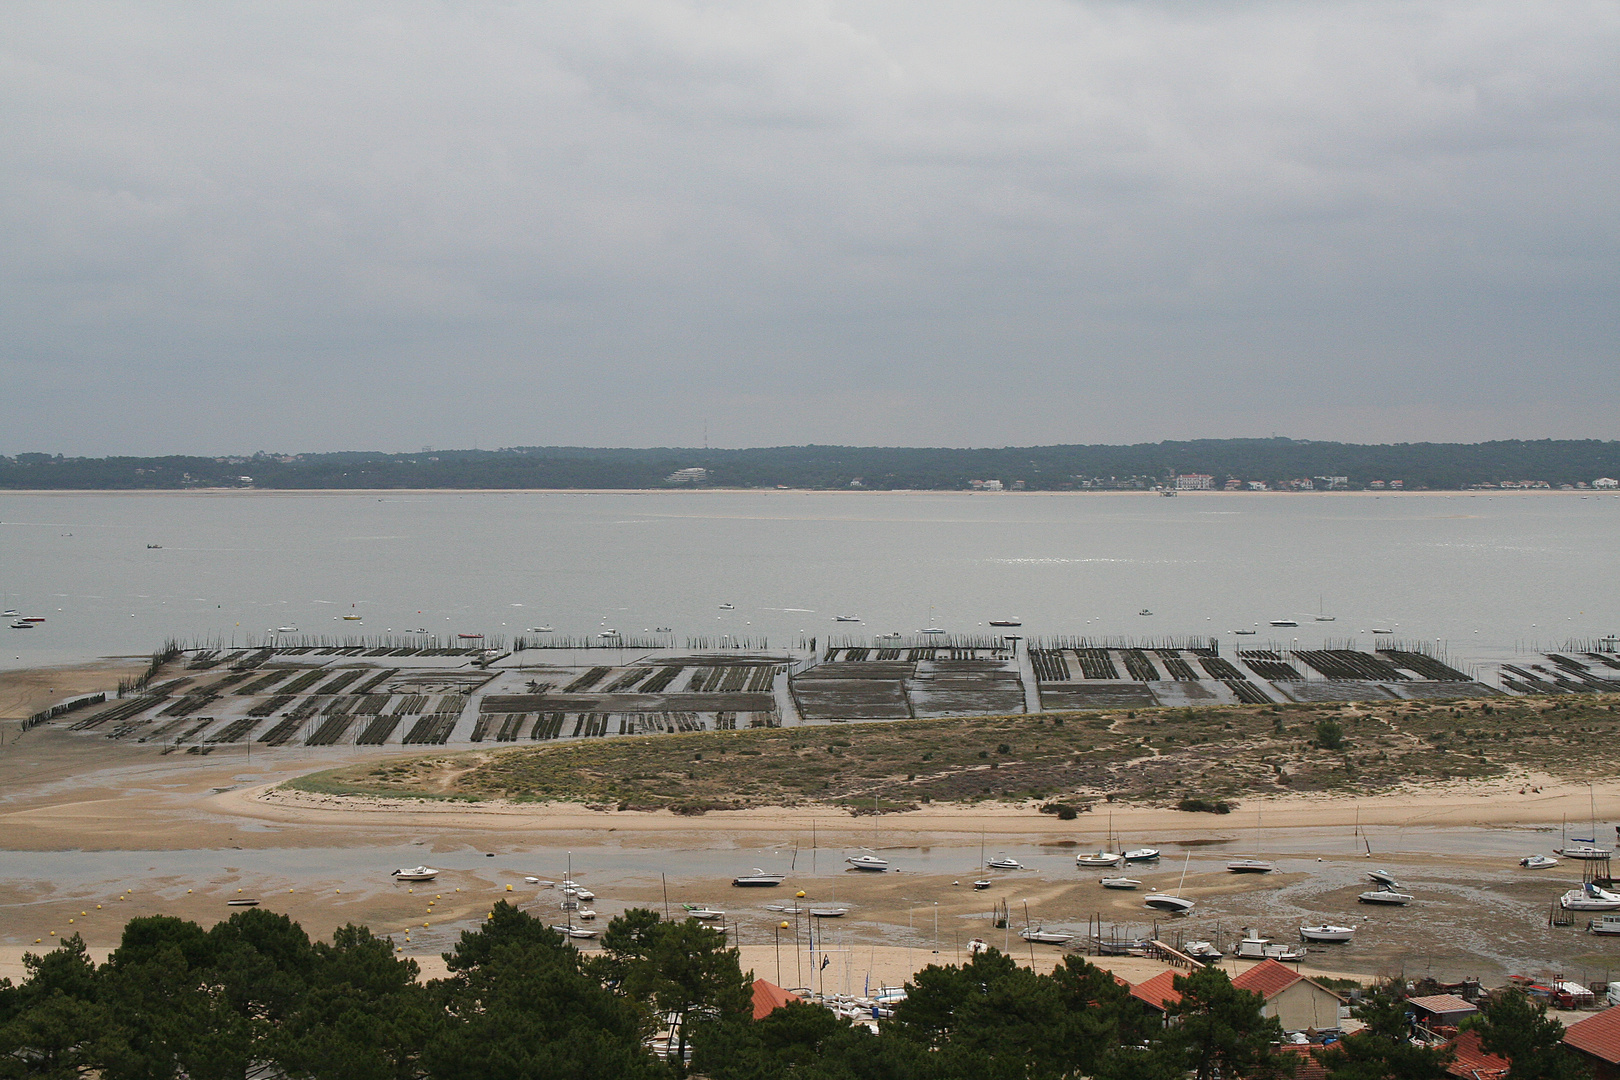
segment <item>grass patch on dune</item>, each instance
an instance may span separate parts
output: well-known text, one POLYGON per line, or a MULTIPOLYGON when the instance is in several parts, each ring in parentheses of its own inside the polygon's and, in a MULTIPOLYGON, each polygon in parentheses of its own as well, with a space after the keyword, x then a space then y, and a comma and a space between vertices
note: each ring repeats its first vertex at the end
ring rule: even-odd
POLYGON ((1105 798, 1172 806, 1191 797, 1213 803, 1259 794, 1387 790, 1403 783, 1491 778, 1530 768, 1571 777, 1607 774, 1620 754, 1620 713, 1600 699, 1548 699, 1172 708, 889 722, 586 740, 532 747, 433 755, 318 772, 286 785, 311 793, 453 800, 570 801, 596 806, 683 812, 775 805, 825 805, 857 813, 890 812, 933 802, 1060 800, 1082 808, 1105 798), (1321 731, 1336 731, 1332 750, 1323 745, 1321 731))

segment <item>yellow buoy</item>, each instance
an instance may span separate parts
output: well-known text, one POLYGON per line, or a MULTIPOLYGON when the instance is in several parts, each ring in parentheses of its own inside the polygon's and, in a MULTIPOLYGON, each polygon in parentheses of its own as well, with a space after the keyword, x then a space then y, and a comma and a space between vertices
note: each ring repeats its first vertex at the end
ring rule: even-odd
POLYGON ((98 904, 97 903, 96 907, 98 910, 102 910, 102 905, 98 904))
POLYGON ((56 930, 52 930, 49 932, 51 936, 55 936, 56 934, 56 930))
POLYGON ((86 916, 88 912, 82 911, 81 912, 81 916, 86 916))
POLYGON ((505 887, 506 892, 507 891, 511 891, 513 890, 513 886, 509 884, 505 887))

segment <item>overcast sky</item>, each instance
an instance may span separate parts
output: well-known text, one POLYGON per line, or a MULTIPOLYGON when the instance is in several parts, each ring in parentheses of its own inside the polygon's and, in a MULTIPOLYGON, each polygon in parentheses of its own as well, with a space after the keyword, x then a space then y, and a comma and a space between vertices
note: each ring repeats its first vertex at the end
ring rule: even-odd
POLYGON ((1613 2, 1112 2, 1025 0, 449 3, 8 3, 0 8, 0 452, 197 453, 558 444, 699 445, 738 446, 819 443, 973 446, 1264 435, 1367 441, 1620 436, 1620 4, 1613 2))

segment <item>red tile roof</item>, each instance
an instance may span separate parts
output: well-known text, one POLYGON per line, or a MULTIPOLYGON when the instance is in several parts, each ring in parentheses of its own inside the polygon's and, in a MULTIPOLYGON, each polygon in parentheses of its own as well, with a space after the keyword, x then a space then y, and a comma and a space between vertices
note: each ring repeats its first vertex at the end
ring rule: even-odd
POLYGON ((1270 958, 1264 960, 1232 979, 1232 984, 1237 987, 1260 995, 1266 1001, 1301 980, 1301 974, 1270 958))
POLYGON ((1326 1067, 1315 1057, 1313 1052, 1323 1049, 1319 1046, 1309 1045, 1285 1044, 1278 1049, 1283 1053, 1297 1056, 1292 1080, 1326 1080, 1328 1073, 1326 1067))
POLYGON ((757 979, 752 986, 753 1020, 760 1020, 775 1010, 789 1003, 801 1000, 798 996, 764 979, 757 979))
POLYGON ((1447 1066, 1448 1074, 1468 1080, 1498 1080, 1506 1075, 1511 1063, 1506 1059, 1485 1052, 1480 1047, 1478 1034, 1473 1031, 1462 1031, 1449 1042, 1455 1054, 1454 1061, 1447 1066))
POLYGON ((1604 1011, 1573 1024, 1566 1030, 1563 1041, 1570 1046, 1607 1062, 1620 1064, 1620 1005, 1604 1011))
POLYGON ((1129 993, 1152 1008, 1162 1011, 1169 1005, 1179 1004, 1182 999, 1182 994, 1174 988, 1173 983, 1177 973, 1169 969, 1143 982, 1130 987, 1129 993))

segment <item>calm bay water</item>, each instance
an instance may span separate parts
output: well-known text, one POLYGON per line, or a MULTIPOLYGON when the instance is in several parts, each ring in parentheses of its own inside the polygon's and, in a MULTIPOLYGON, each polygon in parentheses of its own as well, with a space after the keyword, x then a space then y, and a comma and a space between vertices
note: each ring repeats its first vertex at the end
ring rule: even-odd
POLYGON ((48 619, 33 630, 1 629, 0 667, 22 667, 148 652, 165 638, 246 640, 288 623, 310 634, 378 634, 421 626, 445 635, 468 631, 510 635, 541 623, 575 635, 672 627, 676 638, 730 634, 792 647, 802 634, 859 636, 940 626, 954 633, 989 633, 988 619, 1020 617, 1025 635, 1220 635, 1226 643, 1370 643, 1372 626, 1393 627, 1398 639, 1437 642, 1459 661, 1506 657, 1517 649, 1620 631, 1620 590, 1613 581, 1620 550, 1620 498, 1592 494, 1367 496, 1218 494, 1167 499, 1140 494, 681 492, 624 493, 437 493, 0 494, 0 605, 48 619), (1259 624, 1255 638, 1233 638, 1228 631, 1259 624), (1296 617, 1300 627, 1273 630, 1267 622, 1296 617), (836 614, 860 615, 862 625, 833 623, 836 614))

